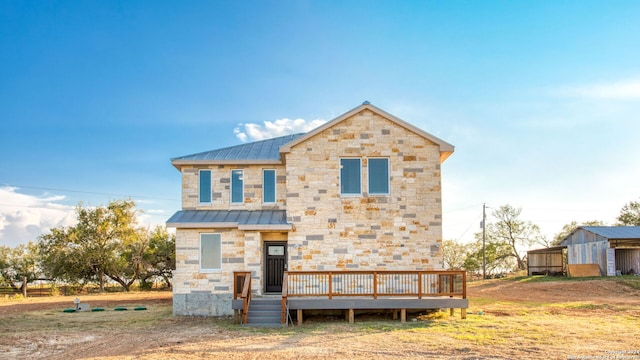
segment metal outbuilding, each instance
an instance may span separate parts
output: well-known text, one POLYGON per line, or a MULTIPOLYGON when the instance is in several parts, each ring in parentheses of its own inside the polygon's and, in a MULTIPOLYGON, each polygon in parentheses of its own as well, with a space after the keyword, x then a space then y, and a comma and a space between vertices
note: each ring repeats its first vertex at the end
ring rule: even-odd
POLYGON ((528 276, 539 275, 552 275, 557 276, 566 274, 565 255, 567 246, 557 246, 546 248, 527 251, 528 276))
POLYGON ((564 238, 559 245, 567 247, 567 264, 598 264, 602 275, 613 276, 617 274, 637 274, 640 269, 640 226, 582 226, 577 228, 564 238))

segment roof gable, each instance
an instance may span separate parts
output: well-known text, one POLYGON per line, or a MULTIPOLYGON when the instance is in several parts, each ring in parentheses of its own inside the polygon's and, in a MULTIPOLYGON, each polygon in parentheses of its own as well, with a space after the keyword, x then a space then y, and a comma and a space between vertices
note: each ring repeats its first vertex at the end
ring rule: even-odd
POLYGON ((280 153, 287 153, 291 151, 291 148, 332 127, 340 123, 364 110, 369 110, 406 129, 440 146, 440 163, 444 162, 454 151, 454 146, 439 138, 384 111, 372 105, 368 102, 364 102, 363 104, 312 130, 281 146, 280 153))

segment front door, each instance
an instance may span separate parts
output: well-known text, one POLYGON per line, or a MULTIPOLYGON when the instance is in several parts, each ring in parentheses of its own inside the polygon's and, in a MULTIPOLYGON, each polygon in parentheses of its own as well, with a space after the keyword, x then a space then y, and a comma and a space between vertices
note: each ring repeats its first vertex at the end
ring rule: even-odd
POLYGON ((284 271, 287 269, 287 242, 265 242, 265 292, 270 293, 277 293, 282 292, 282 283, 284 271))

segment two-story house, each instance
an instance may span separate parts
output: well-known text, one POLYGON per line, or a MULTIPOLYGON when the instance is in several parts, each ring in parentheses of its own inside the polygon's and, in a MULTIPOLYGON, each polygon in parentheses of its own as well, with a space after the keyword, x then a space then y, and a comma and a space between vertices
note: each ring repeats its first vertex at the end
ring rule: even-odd
POLYGON ((438 270, 443 268, 442 242, 441 165, 455 150, 452 145, 366 102, 311 131, 174 158, 172 163, 182 174, 182 208, 167 221, 167 226, 176 228, 176 265, 173 295, 174 315, 232 315, 234 271, 251 272, 251 291, 257 295, 281 292, 283 271, 372 270, 438 270))

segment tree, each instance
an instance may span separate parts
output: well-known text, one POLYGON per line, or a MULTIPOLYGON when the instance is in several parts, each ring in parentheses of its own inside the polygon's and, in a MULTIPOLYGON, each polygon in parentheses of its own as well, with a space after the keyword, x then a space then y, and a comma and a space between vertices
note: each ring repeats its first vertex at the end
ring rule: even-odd
POLYGON ((640 226, 640 200, 638 201, 631 201, 627 204, 624 205, 620 212, 620 215, 617 217, 618 225, 627 226, 640 226))
POLYGON ((72 282, 79 281, 90 281, 94 280, 100 282, 100 291, 104 290, 105 276, 117 282, 128 291, 131 285, 136 281, 141 270, 142 255, 146 249, 146 244, 136 227, 135 203, 131 201, 114 200, 105 207, 85 208, 79 205, 76 209, 78 223, 75 227, 52 229, 50 234, 42 235, 39 239, 39 246, 46 272, 53 277, 72 282))
POLYGON ((540 242, 543 240, 538 226, 530 222, 519 219, 522 209, 513 207, 509 205, 502 205, 491 214, 498 221, 486 225, 486 236, 489 244, 494 244, 498 253, 500 258, 506 255, 515 259, 517 270, 523 270, 527 267, 524 258, 525 255, 520 255, 521 248, 526 248, 536 242, 540 242))
POLYGON ((445 266, 448 270, 459 270, 464 268, 464 263, 466 259, 468 254, 466 246, 454 240, 445 240, 442 244, 443 257, 445 266))
MULTIPOLYGON (((511 270, 515 267, 515 262, 509 247, 504 244, 493 242, 485 242, 485 265, 486 275, 490 275, 511 270)), ((483 256, 482 243, 482 238, 477 236, 476 241, 468 246, 467 258, 465 258, 464 265, 465 270, 469 272, 480 273, 482 272, 482 260, 483 256)))
POLYGON ((21 244, 12 249, 5 246, 0 246, 0 283, 5 283, 17 291, 23 291, 29 282, 36 280, 40 277, 40 273, 38 265, 38 253, 36 244, 30 242, 27 244, 21 244))
POLYGON ((605 222, 598 220, 591 220, 593 221, 588 221, 577 223, 579 222, 573 221, 564 225, 559 233, 555 235, 553 240, 550 245, 546 247, 559 245, 562 241, 567 236, 579 226, 605 226, 606 224, 605 222))
POLYGON ((157 226, 152 231, 147 232, 149 239, 147 249, 143 256, 143 260, 146 266, 146 270, 140 277, 143 284, 149 279, 155 277, 159 277, 163 279, 167 287, 171 288, 172 270, 175 270, 175 234, 169 234, 165 227, 157 226))

